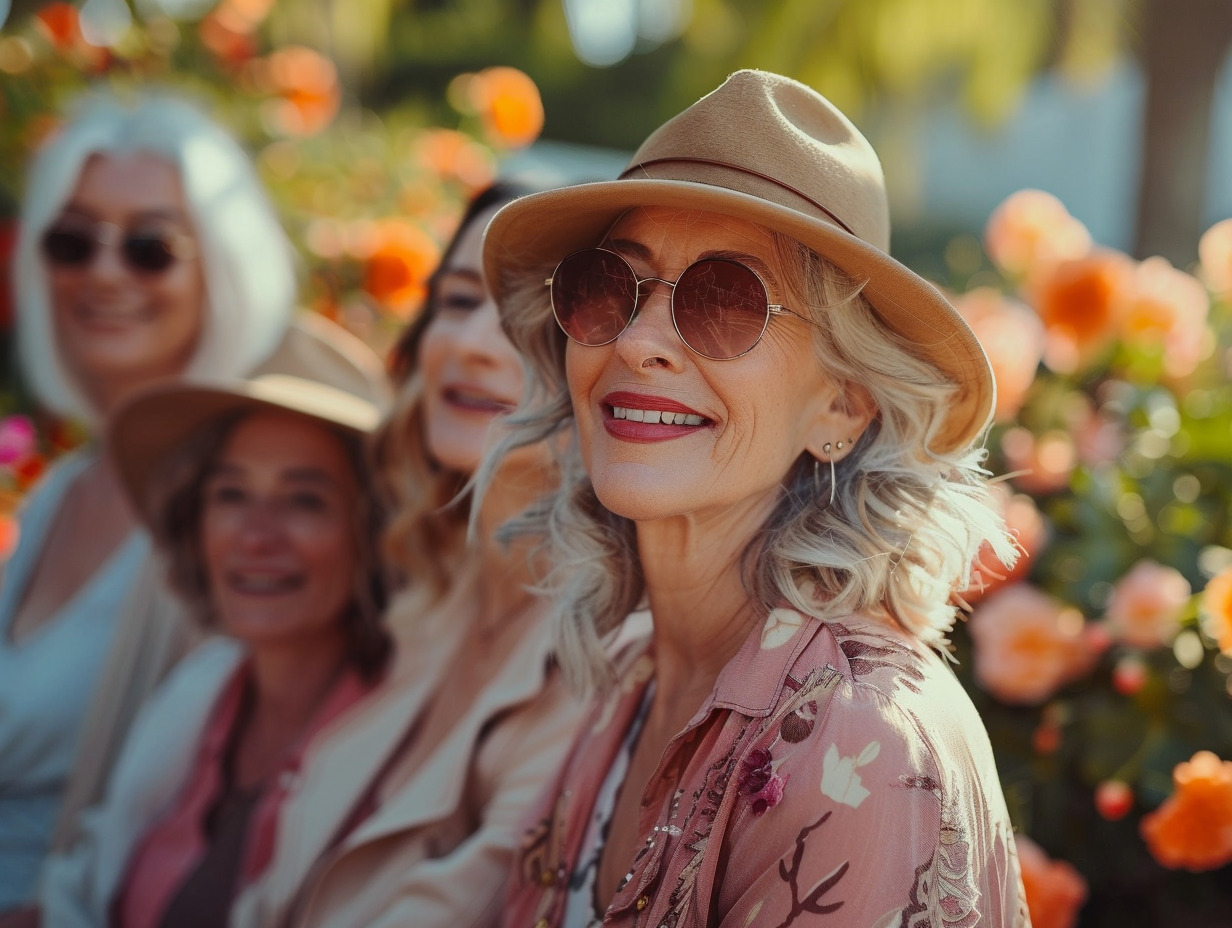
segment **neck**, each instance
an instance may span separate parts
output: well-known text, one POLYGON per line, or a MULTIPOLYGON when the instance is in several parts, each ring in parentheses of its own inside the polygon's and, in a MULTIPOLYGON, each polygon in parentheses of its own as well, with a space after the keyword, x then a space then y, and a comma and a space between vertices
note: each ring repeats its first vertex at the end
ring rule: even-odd
POLYGON ((122 406, 129 398, 144 389, 175 378, 178 373, 170 371, 163 374, 101 377, 79 377, 81 390, 94 406, 98 413, 101 421, 106 422, 116 410, 122 406))
POLYGON ((317 712, 344 666, 344 645, 336 635, 326 635, 319 639, 284 646, 254 647, 250 653, 255 696, 253 726, 261 731, 300 732, 317 712))
POLYGON ((491 629, 513 615, 522 613, 536 596, 526 589, 537 580, 534 559, 535 541, 525 538, 518 538, 507 544, 496 539, 497 531, 509 520, 517 516, 551 487, 545 481, 545 468, 505 465, 494 477, 485 495, 477 526, 478 546, 471 556, 477 556, 482 583, 477 584, 479 628, 491 629))
POLYGON ((696 707, 712 689, 721 670, 735 655, 749 635, 764 619, 761 608, 750 598, 743 582, 742 558, 747 545, 767 514, 759 511, 729 511, 716 516, 683 516, 637 524, 637 542, 651 614, 656 670, 656 702, 686 702, 696 707))

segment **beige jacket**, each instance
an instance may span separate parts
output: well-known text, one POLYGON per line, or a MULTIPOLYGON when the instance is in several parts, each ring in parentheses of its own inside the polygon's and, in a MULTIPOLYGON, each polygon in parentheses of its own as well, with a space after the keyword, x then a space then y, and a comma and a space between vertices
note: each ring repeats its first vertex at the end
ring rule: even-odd
MULTIPOLYGON (((70 847, 79 835, 77 822, 81 811, 99 801, 108 777, 138 709, 167 672, 200 638, 184 607, 166 587, 164 562, 156 556, 141 571, 116 626, 115 635, 85 721, 72 777, 68 783, 51 849, 60 852, 70 847)), ((378 357, 351 333, 319 316, 302 313, 273 354, 254 374, 281 373, 314 379, 380 402, 388 399, 389 389, 378 357)))
MULTIPOLYGON (((446 668, 453 666, 465 630, 460 623, 435 623, 440 633, 413 644, 403 644, 389 680, 334 732, 321 737, 302 765, 301 778, 282 807, 275 856, 262 878, 240 895, 232 912, 232 928, 380 926, 484 926, 496 923, 514 848, 526 811, 555 774, 573 737, 582 707, 566 692, 551 656, 549 627, 541 614, 436 751, 413 769, 399 759, 408 742, 405 736, 421 723, 446 668), (373 813, 339 841, 339 833, 375 776, 381 772, 373 813)), ((464 576, 453 585, 454 592, 435 610, 448 619, 452 601, 482 579, 464 576)), ((389 624, 399 625, 396 602, 389 624)))

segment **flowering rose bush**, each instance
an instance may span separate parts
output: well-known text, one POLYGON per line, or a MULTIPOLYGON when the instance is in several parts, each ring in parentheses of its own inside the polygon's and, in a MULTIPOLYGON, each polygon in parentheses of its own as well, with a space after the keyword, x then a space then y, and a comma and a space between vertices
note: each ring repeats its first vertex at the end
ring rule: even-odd
MULTIPOLYGON (((458 76, 446 102, 434 109, 411 100, 372 113, 355 103, 355 88, 344 87, 339 67, 322 51, 283 39, 294 14, 268 0, 220 0, 212 4, 93 4, 47 3, 31 13, 0 19, 0 251, 0 351, 7 359, 12 349, 12 312, 8 266, 15 242, 15 217, 28 158, 40 140, 54 130, 58 112, 88 85, 102 82, 122 93, 156 83, 180 91, 209 107, 252 151, 259 170, 305 260, 302 305, 338 321, 383 352, 422 300, 427 279, 467 197, 494 178, 500 155, 531 143, 543 128, 543 108, 535 82, 515 68, 494 67, 458 76), (104 7, 122 19, 99 21, 104 7), (200 17, 177 21, 166 10, 200 17)), ((0 369, 0 559, 15 542, 12 513, 24 492, 56 454, 77 442, 77 432, 42 416, 20 390, 11 364, 0 369)))
POLYGON ((1232 220, 1213 227, 1200 241, 1200 264, 1192 275, 1157 257, 1141 261, 1098 245, 1054 197, 1027 190, 1011 197, 990 218, 984 246, 1002 286, 985 269, 955 302, 987 346, 998 380, 1010 390, 989 439, 991 469, 1003 482, 1007 520, 1028 557, 1008 573, 980 560, 977 584, 960 596, 973 613, 953 634, 960 672, 988 727, 1016 827, 1030 906, 1037 925, 1223 925, 1232 905, 1232 455, 1232 220), (1025 308, 1035 316, 1036 337, 1020 317, 1025 308))

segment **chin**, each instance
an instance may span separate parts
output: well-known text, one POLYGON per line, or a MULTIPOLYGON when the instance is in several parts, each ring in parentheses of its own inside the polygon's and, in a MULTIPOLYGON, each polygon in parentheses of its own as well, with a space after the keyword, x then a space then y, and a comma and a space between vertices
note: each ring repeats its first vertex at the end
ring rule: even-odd
MULTIPOLYGON (((682 514, 693 509, 678 487, 667 485, 662 481, 655 481, 620 479, 623 475, 609 474, 598 480, 592 480, 596 495, 605 508, 617 515, 638 522, 648 522, 682 514)), ((645 478, 646 474, 628 475, 645 478)), ((630 465, 639 469, 641 465, 630 465)))

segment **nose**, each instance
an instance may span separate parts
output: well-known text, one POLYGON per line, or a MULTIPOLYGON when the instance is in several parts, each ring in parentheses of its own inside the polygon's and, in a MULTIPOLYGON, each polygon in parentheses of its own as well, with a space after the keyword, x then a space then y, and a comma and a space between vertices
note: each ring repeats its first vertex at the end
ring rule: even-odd
POLYGON ((246 506, 240 518, 239 530, 237 536, 240 547, 246 551, 264 551, 278 546, 283 536, 283 527, 280 510, 271 502, 259 501, 246 506))
POLYGON ((499 313, 493 299, 489 296, 478 306, 470 312, 458 336, 458 346, 469 359, 495 363, 502 350, 510 350, 511 347, 500 323, 499 313))
POLYGON ((87 265, 87 271, 96 282, 113 283, 125 280, 130 273, 123 256, 123 231, 110 223, 100 224, 97 232, 98 238, 94 252, 87 265))
POLYGON ((616 351, 631 369, 662 367, 677 370, 683 366, 687 349, 674 327, 671 310, 671 287, 657 281, 643 286, 649 287, 634 318, 616 341, 616 351))

